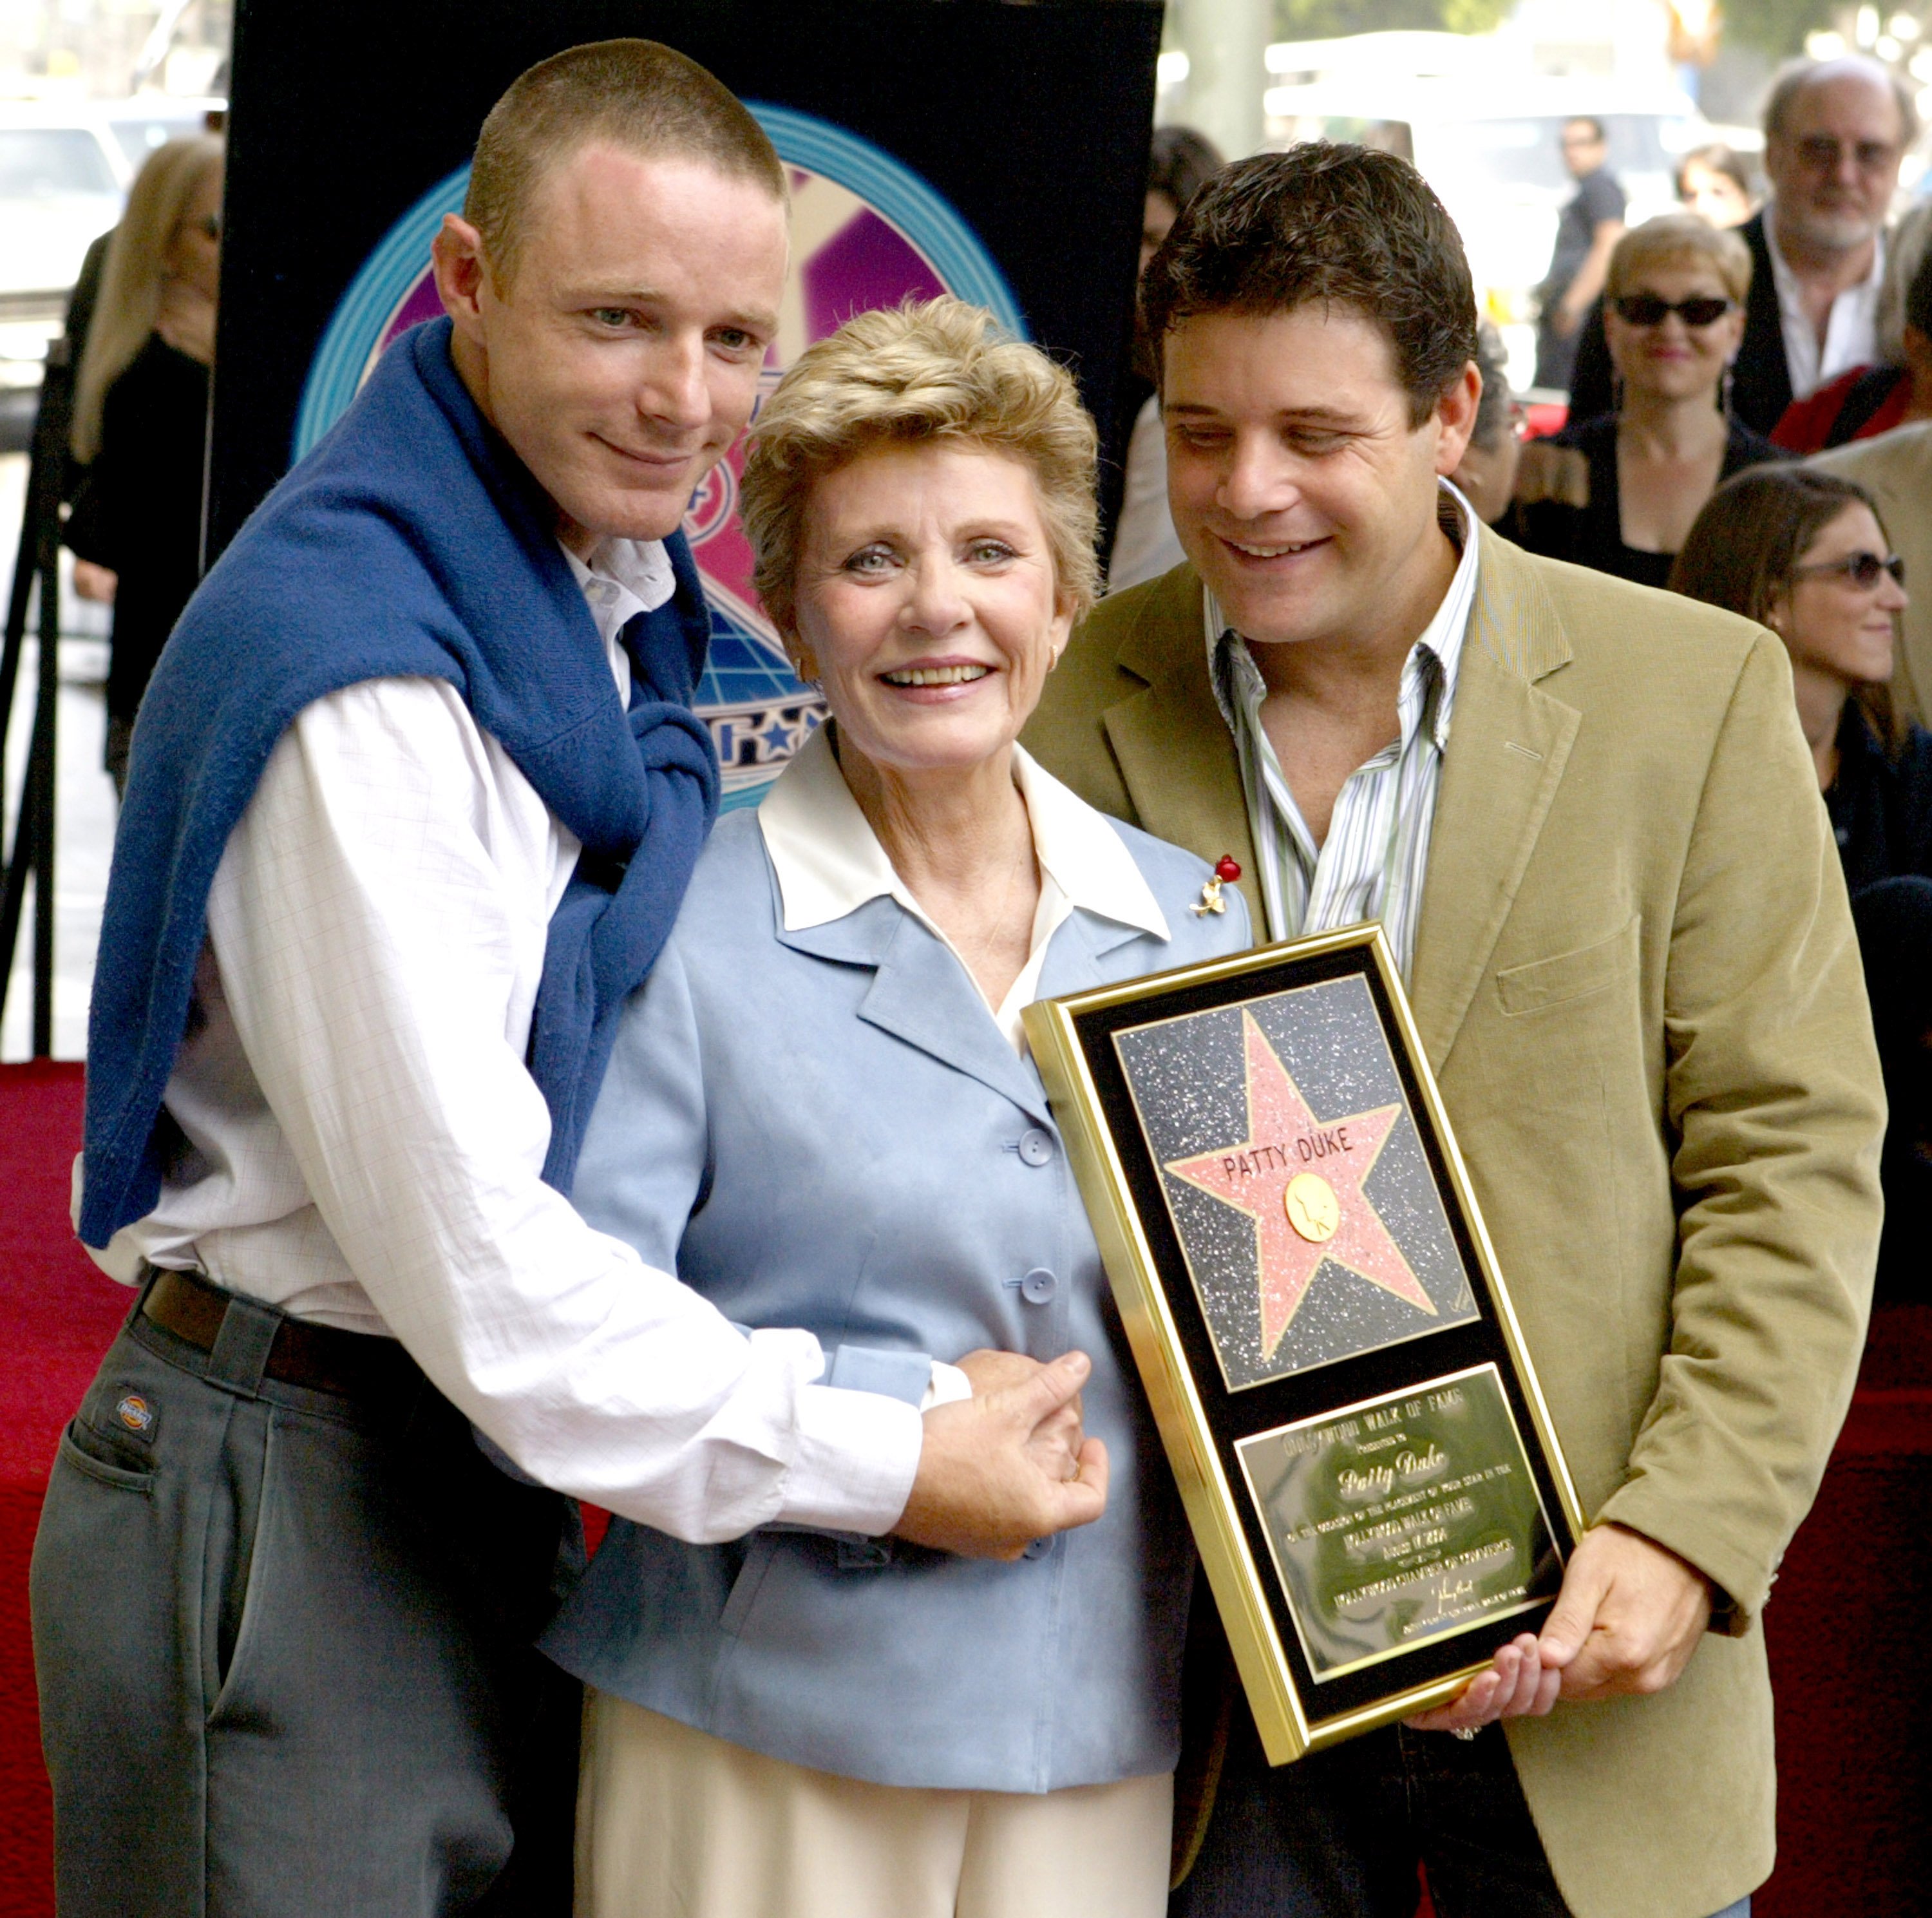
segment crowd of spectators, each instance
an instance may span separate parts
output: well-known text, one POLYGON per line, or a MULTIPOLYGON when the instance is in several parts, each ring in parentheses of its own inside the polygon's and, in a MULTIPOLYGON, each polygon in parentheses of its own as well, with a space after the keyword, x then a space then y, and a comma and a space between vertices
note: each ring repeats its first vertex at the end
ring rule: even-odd
MULTIPOLYGON (((1479 347, 1484 392, 1471 442, 1453 479, 1480 518, 1532 551, 1726 607, 1771 627, 1790 653, 1797 704, 1856 907, 1892 1108, 1885 1176, 1893 1214, 1882 1264, 1880 1297, 1932 1301, 1932 1289, 1905 1249, 1932 1205, 1932 737, 1918 722, 1932 710, 1932 200, 1888 224, 1918 119, 1912 96, 1886 68, 1858 57, 1794 63, 1777 77, 1764 107, 1763 197, 1744 159, 1726 146, 1702 146, 1682 156, 1675 179, 1681 211, 1628 228, 1602 125, 1580 118, 1562 128, 1562 159, 1576 184, 1543 287, 1534 385, 1568 391, 1567 422, 1545 438, 1526 440, 1526 407, 1510 388, 1502 337, 1485 320, 1479 347)), ((1109 590, 1158 576, 1183 558, 1167 516, 1158 398, 1139 389, 1109 590)), ((1217 158, 1198 136, 1170 128, 1156 138, 1142 263, 1217 158)))
MULTIPOLYGON (((1765 106, 1762 203, 1744 161, 1727 146, 1700 146, 1681 159, 1675 181, 1682 211, 1628 228, 1601 124, 1580 118, 1562 129, 1562 158, 1576 184, 1543 288, 1535 382, 1568 390, 1568 422, 1552 436, 1525 443, 1525 408, 1510 389, 1502 339, 1486 321, 1480 347, 1484 392, 1473 437, 1454 479, 1481 518, 1534 551, 1730 607, 1778 631, 1790 652, 1799 710, 1860 911, 1895 1091, 1888 1178, 1932 1184, 1932 1106, 1923 1095, 1932 1006, 1932 740, 1918 722, 1932 707, 1932 202, 1886 225, 1917 119, 1911 95, 1882 67, 1854 57, 1795 65, 1777 79, 1765 106)), ((115 602, 106 762, 119 788, 141 691, 198 571, 200 488, 220 228, 221 144, 209 137, 171 142, 149 158, 105 254, 78 383, 73 445, 82 476, 67 536, 82 593, 115 602)), ((1112 591, 1156 577, 1184 558, 1167 511, 1165 436, 1148 365, 1138 363, 1123 399, 1131 421, 1107 578, 1112 591)), ((1154 137, 1144 205, 1142 270, 1194 192, 1222 163, 1202 134, 1169 127, 1154 137)), ((1892 1289, 1906 1283, 1891 1235, 1892 1289)))
POLYGON ((1676 185, 1683 211, 1624 230, 1580 164, 1596 154, 1586 122, 1565 128, 1564 158, 1580 181, 1574 213, 1594 208, 1604 261, 1601 296, 1582 311, 1574 276, 1553 305, 1547 285, 1537 378, 1542 384, 1571 339, 1565 426, 1524 446, 1502 389, 1488 415, 1510 446, 1478 438, 1458 479, 1483 516, 1532 550, 1727 607, 1775 631, 1789 652, 1798 709, 1853 897, 1892 1109, 1883 1165, 1888 1212, 1878 1295, 1882 1301, 1932 1303, 1918 1235, 1932 1199, 1932 737, 1919 722, 1932 707, 1932 202, 1913 206, 1891 224, 1901 161, 1918 130, 1914 100, 1886 69, 1856 57, 1793 65, 1775 81, 1764 108, 1766 197, 1755 206, 1749 172, 1728 149, 1700 149, 1681 162, 1676 185), (1513 471, 1512 497, 1497 500, 1493 479, 1513 471))

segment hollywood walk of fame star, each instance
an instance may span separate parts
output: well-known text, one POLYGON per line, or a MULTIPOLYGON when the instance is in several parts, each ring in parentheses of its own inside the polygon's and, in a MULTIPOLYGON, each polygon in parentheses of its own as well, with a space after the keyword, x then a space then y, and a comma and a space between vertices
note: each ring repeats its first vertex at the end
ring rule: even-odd
POLYGON ((1324 1260, 1330 1259, 1433 1316, 1438 1311, 1362 1189, 1402 1109, 1396 1104, 1318 1121, 1251 1014, 1244 1011, 1248 1136, 1238 1144, 1168 1163, 1165 1169, 1255 1219, 1258 1232, 1262 1349, 1271 1358, 1324 1260))

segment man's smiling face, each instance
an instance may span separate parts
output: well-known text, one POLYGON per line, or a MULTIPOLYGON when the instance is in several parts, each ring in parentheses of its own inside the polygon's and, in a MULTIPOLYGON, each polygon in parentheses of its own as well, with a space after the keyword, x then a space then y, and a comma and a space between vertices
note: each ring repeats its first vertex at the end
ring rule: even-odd
POLYGON ((693 491, 751 418, 784 287, 788 246, 784 207, 764 186, 690 158, 640 155, 594 143, 559 161, 533 190, 520 232, 513 277, 500 284, 482 260, 475 229, 452 218, 437 242, 438 281, 457 329, 456 361, 478 402, 556 503, 566 543, 585 551, 602 536, 658 539, 676 530, 693 491))
POLYGON ((1437 476, 1454 471, 1466 443, 1474 401, 1455 387, 1418 427, 1387 332, 1354 309, 1312 302, 1285 312, 1208 312, 1180 320, 1163 341, 1163 402, 1172 518, 1181 542, 1232 625, 1252 642, 1360 641, 1372 636, 1410 582, 1437 559, 1437 476))

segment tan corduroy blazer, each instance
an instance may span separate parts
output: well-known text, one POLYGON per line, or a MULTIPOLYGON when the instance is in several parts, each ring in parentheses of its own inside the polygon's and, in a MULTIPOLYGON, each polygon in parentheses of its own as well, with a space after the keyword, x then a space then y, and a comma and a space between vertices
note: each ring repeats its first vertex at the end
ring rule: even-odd
POLYGON ((1914 423, 1814 456, 1807 464, 1853 481, 1871 492, 1894 549, 1906 560, 1910 602, 1900 620, 1900 668, 1892 683, 1894 699, 1906 716, 1932 725, 1932 422, 1914 423))
MULTIPOLYGON (((1778 642, 1733 615, 1524 553, 1485 531, 1435 819, 1410 991, 1416 1016, 1588 1516, 1630 1526, 1698 1565, 1732 1601, 1676 1685, 1659 1696, 1570 1706, 1508 1727, 1518 1772, 1560 1887, 1579 1918, 1706 1918, 1759 1885, 1774 1859, 1771 1697, 1759 1618, 1786 1544, 1810 1503, 1846 1405, 1862 1346, 1879 1228, 1882 1094, 1845 890, 1778 642)), ((1187 566, 1102 604, 1073 641, 1024 737, 1042 763, 1090 803, 1210 859, 1234 856, 1257 926, 1263 918, 1234 749, 1209 687, 1198 580, 1187 566)))

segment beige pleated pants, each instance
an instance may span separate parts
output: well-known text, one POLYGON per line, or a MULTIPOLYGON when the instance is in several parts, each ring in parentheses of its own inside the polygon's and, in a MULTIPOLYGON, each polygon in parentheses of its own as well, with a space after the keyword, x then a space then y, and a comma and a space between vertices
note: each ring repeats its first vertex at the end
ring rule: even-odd
POLYGON ((1166 1774, 1037 1795, 890 1787, 849 1779, 764 1757, 594 1689, 587 1694, 578 1835, 578 1918, 1164 1918, 1169 1862, 1172 1778, 1166 1774))

